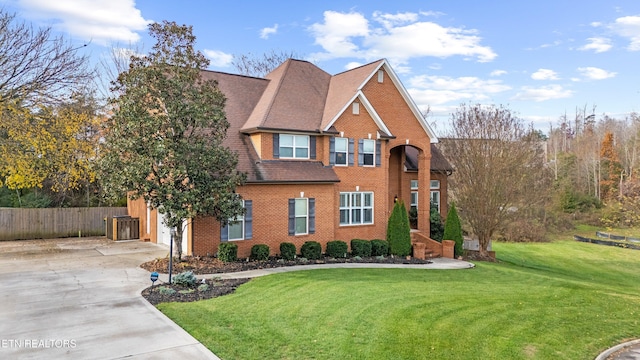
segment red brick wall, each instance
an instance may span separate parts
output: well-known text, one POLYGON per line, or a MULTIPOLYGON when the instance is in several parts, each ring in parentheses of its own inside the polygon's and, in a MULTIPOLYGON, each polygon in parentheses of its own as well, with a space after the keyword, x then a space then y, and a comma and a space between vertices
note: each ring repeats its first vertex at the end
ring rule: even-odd
MULTIPOLYGON (((325 250, 326 242, 333 240, 333 230, 336 219, 337 198, 334 196, 333 185, 329 184, 319 185, 283 185, 279 184, 267 185, 259 185, 251 184, 238 188, 238 193, 246 200, 252 200, 253 212, 252 228, 253 236, 250 240, 233 241, 238 245, 238 257, 248 257, 252 246, 256 244, 269 244, 272 255, 279 254, 279 245, 283 242, 289 242, 294 243, 299 251, 302 244, 307 241, 319 241, 325 250), (288 198, 300 198, 300 192, 304 192, 304 198, 315 198, 316 214, 316 230, 314 234, 295 236, 288 235, 288 198)), ((193 223, 193 230, 195 239, 193 251, 194 255, 201 256, 212 255, 217 252, 220 239, 220 225, 214 218, 196 218, 193 223)))

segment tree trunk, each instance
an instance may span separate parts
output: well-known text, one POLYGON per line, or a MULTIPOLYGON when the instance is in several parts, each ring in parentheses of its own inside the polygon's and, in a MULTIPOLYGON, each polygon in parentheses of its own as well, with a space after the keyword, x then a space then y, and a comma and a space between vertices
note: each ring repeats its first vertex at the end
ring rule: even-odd
POLYGON ((182 243, 183 231, 182 224, 176 226, 176 234, 174 238, 174 245, 176 248, 177 253, 178 257, 178 261, 181 261, 182 251, 182 243))

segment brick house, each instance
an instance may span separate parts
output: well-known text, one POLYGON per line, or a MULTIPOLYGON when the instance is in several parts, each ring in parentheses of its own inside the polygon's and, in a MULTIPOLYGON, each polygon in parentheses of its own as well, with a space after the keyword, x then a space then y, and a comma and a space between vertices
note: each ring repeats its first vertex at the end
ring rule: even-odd
MULTIPOLYGON (((315 240, 325 246, 329 240, 385 239, 387 222, 396 198, 417 209, 418 217, 417 228, 413 233, 413 240, 428 243, 430 198, 437 202, 442 215, 447 211, 447 180, 451 167, 434 145, 438 141, 434 133, 386 60, 381 60, 332 76, 309 62, 289 59, 263 78, 258 78, 203 70, 203 77, 216 80, 227 99, 225 110, 230 125, 225 144, 239 154, 239 170, 247 173, 247 183, 236 190, 244 198, 245 215, 223 227, 214 218, 197 218, 185 222, 184 253, 200 256, 215 255, 221 242, 234 241, 238 246, 238 257, 247 257, 253 244, 268 244, 272 254, 278 254, 280 242, 292 242, 299 248, 305 241, 315 240)), ((140 238, 154 242, 169 243, 168 231, 161 221, 161 214, 147 208, 143 200, 128 202, 129 215, 140 218, 140 238)), ((436 254, 442 254, 441 245, 432 241, 431 246, 436 254)))

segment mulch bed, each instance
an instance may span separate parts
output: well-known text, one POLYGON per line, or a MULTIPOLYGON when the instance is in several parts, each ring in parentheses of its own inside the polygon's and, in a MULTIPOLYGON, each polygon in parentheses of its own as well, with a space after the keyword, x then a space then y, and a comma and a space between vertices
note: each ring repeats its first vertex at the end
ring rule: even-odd
MULTIPOLYGON (((254 261, 244 260, 226 263, 211 257, 198 257, 184 256, 181 261, 173 260, 172 273, 176 275, 182 272, 191 271, 196 275, 225 273, 299 265, 342 263, 380 263, 403 264, 428 264, 432 261, 412 258, 393 257, 389 256, 382 258, 375 257, 355 258, 351 257, 345 258, 330 258, 326 257, 320 260, 309 260, 305 261, 299 259, 288 261, 273 257, 265 261, 254 261)), ((215 278, 204 280, 208 286, 207 290, 197 289, 202 282, 190 287, 173 284, 160 284, 147 288, 142 292, 142 296, 154 305, 164 302, 188 302, 209 299, 228 294, 233 293, 237 287, 251 280, 249 279, 221 279, 215 278), (171 294, 161 293, 161 287, 174 289, 175 293, 171 294)), ((139 266, 149 272, 168 273, 169 257, 148 261, 139 266)))
POLYGON ((206 279, 205 282, 208 286, 206 291, 199 287, 203 284, 200 280, 195 286, 183 286, 175 284, 163 284, 157 285, 147 288, 142 291, 142 296, 150 303, 154 305, 165 302, 190 302, 209 299, 233 293, 239 286, 249 281, 251 279, 229 279, 225 280, 219 279, 206 279), (172 294, 167 294, 162 292, 161 288, 172 289, 176 292, 172 294))

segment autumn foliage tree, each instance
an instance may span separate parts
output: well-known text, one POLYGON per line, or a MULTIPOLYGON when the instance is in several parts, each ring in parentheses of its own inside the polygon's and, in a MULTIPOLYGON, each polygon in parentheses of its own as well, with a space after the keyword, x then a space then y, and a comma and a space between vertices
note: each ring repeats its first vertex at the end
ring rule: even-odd
POLYGON ((618 196, 620 187, 619 184, 623 170, 616 151, 614 147, 614 134, 607 130, 602 141, 600 152, 600 194, 603 199, 609 199, 618 196))
POLYGON ((195 37, 190 26, 165 21, 149 25, 149 33, 156 41, 151 52, 144 56, 132 56, 128 70, 120 73, 112 88, 116 96, 111 99, 113 114, 105 123, 105 151, 102 155, 101 177, 110 193, 120 195, 128 192, 131 199, 142 198, 152 208, 164 214, 164 223, 177 231, 174 240, 180 258, 184 221, 200 216, 213 216, 223 223, 243 212, 241 197, 234 190, 244 182, 245 176, 236 170, 237 155, 222 144, 229 126, 224 112, 225 98, 215 82, 201 78, 201 71, 210 64, 202 53, 194 49, 195 37))

